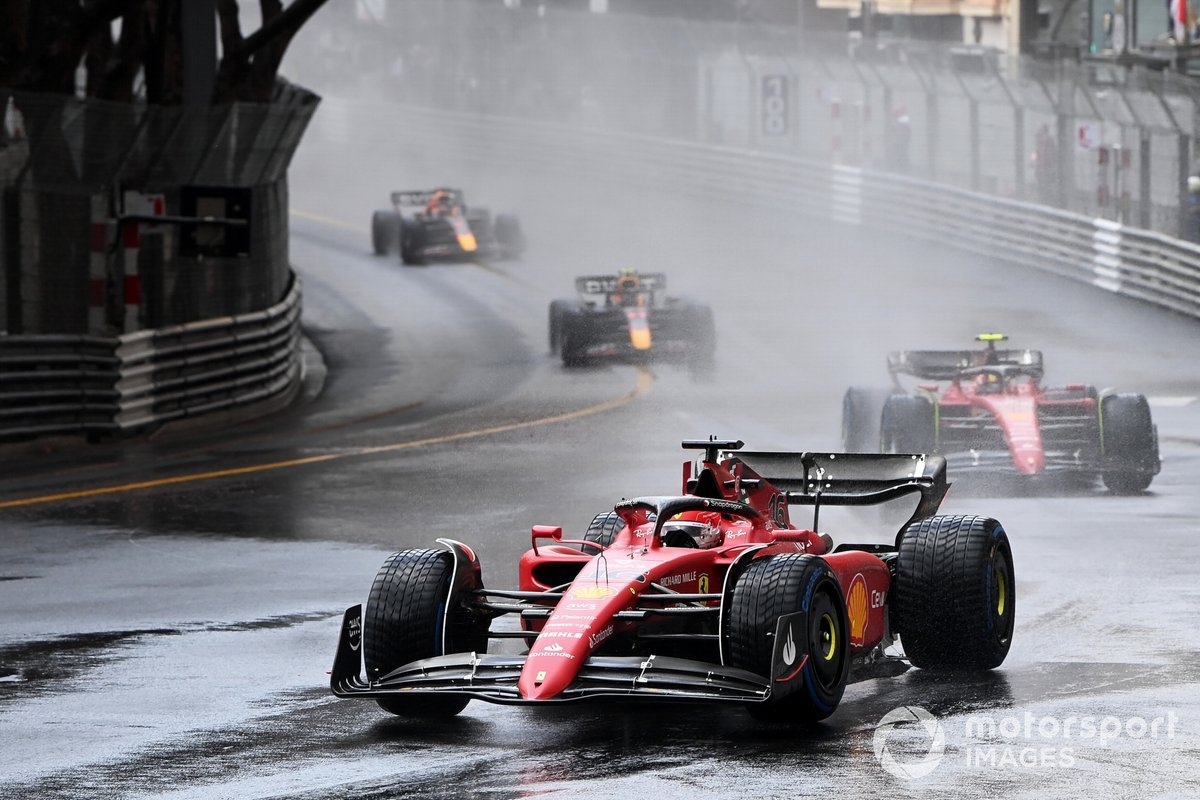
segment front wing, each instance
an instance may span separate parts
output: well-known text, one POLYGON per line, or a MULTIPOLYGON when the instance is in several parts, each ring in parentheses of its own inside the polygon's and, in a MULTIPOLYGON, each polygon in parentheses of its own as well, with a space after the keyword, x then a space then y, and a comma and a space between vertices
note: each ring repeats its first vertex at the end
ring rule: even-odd
POLYGON ((658 656, 592 656, 583 663, 573 684, 552 700, 527 700, 520 695, 517 685, 526 656, 458 653, 411 662, 372 682, 363 678, 360 665, 362 606, 347 609, 331 676, 331 691, 340 698, 367 697, 412 693, 464 695, 489 702, 512 705, 580 702, 592 699, 622 697, 695 702, 710 701, 747 703, 762 702, 771 695, 771 680, 745 670, 702 661, 658 656))

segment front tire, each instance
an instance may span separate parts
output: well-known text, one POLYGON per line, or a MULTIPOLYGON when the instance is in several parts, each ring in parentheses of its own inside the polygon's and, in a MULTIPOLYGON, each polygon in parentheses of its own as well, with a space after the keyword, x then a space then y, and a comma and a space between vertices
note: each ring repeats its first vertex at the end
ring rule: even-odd
MULTIPOLYGON (((375 577, 364 613, 363 649, 368 678, 374 680, 407 663, 452 652, 470 651, 486 653, 488 619, 475 617, 463 609, 447 608, 452 571, 453 555, 443 550, 415 549, 394 553, 385 562, 375 577), (447 631, 443 643, 443 623, 447 631)), ((460 713, 470 699, 454 695, 414 694, 405 696, 391 695, 378 697, 378 705, 392 714, 415 717, 447 717, 460 713)))
POLYGON ((589 525, 583 537, 585 541, 592 542, 606 549, 611 546, 616 536, 625 527, 625 523, 615 511, 598 513, 589 525))
POLYGON ((836 576, 825 560, 809 554, 784 554, 752 560, 737 578, 729 602, 726 628, 728 663, 771 679, 773 688, 769 699, 746 707, 755 718, 773 722, 815 722, 832 715, 844 693, 850 662, 849 627, 844 597, 836 576), (774 664, 775 636, 780 616, 801 612, 788 635, 796 633, 794 662, 801 665, 800 674, 783 683, 776 680, 774 664))
POLYGON ((1107 470, 1101 475, 1105 486, 1114 494, 1135 494, 1145 491, 1160 468, 1157 436, 1147 399, 1141 394, 1114 394, 1101 398, 1100 414, 1101 452, 1107 470))
POLYGON ((990 670, 1002 664, 1010 648, 1014 626, 1016 594, 1011 549, 1004 529, 996 519, 973 516, 936 516, 909 525, 901 535, 895 573, 893 620, 906 656, 914 666, 932 670, 990 670))

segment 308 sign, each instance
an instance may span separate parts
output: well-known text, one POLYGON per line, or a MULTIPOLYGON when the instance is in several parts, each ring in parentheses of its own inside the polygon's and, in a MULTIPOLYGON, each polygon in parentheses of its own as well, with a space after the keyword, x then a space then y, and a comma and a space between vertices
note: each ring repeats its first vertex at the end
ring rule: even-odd
POLYGON ((766 75, 762 77, 761 94, 762 133, 767 136, 785 136, 789 134, 789 78, 785 75, 766 75))

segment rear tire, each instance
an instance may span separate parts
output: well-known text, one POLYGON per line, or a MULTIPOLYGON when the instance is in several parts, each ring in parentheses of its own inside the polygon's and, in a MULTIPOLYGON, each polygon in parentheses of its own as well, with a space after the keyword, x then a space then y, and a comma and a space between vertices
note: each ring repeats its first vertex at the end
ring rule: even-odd
POLYGON ((397 212, 386 210, 380 210, 373 213, 371 226, 372 236, 372 246, 375 255, 382 256, 395 252, 399 246, 401 219, 397 212))
POLYGON ((907 657, 914 666, 931 670, 990 670, 1002 664, 1011 645, 1015 615, 1016 592, 1010 544, 1003 528, 995 519, 973 516, 936 516, 909 525, 900 537, 893 596, 893 623, 907 657))
POLYGON ((907 395, 892 395, 884 401, 881 417, 881 450, 886 453, 930 453, 934 451, 936 438, 934 411, 933 403, 924 397, 907 395))
POLYGON ((849 629, 844 597, 834 572, 822 558, 806 554, 784 554, 752 560, 736 579, 729 601, 725 635, 728 663, 768 678, 773 686, 771 697, 762 703, 748 704, 747 709, 755 718, 773 722, 814 722, 832 715, 844 694, 850 662, 849 629), (804 611, 792 628, 796 634, 794 662, 802 665, 799 676, 780 684, 774 676, 775 636, 780 616, 804 611))
POLYGON ((578 305, 574 300, 556 299, 551 302, 549 309, 549 346, 551 354, 557 356, 561 354, 563 335, 564 319, 578 305))
POLYGON ((586 366, 588 362, 585 349, 587 340, 585 329, 585 320, 582 313, 569 312, 563 315, 562 322, 559 354, 564 366, 569 368, 586 366))
MULTIPOLYGON (((374 680, 407 663, 452 652, 470 651, 486 653, 488 619, 475 617, 462 609, 447 609, 453 556, 447 550, 415 549, 394 553, 383 564, 373 582, 364 616, 363 647, 368 679, 374 680), (446 648, 442 648, 442 624, 448 613, 446 648)), ((417 717, 447 717, 460 713, 470 698, 454 695, 414 694, 381 696, 377 701, 384 710, 397 715, 417 717)))
POLYGON ((1102 397, 1100 408, 1100 424, 1102 457, 1107 469, 1101 476, 1105 485, 1113 494, 1135 494, 1145 491, 1160 468, 1157 437, 1148 402, 1141 394, 1117 394, 1102 397))
POLYGON ((844 451, 849 452, 878 453, 881 448, 881 421, 884 405, 892 394, 892 390, 861 387, 849 387, 843 397, 842 424, 842 440, 844 451))

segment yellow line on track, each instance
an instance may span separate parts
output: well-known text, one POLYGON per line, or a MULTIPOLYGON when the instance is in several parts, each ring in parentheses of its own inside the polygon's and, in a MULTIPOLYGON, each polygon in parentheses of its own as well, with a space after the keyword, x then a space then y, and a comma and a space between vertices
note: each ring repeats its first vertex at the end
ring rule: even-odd
POLYGON ((352 223, 342 220, 296 209, 288 209, 292 215, 331 226, 364 234, 367 230, 364 226, 352 223))
POLYGON ((622 407, 644 395, 653 384, 653 375, 646 367, 638 367, 636 383, 633 389, 623 395, 595 405, 546 417, 439 436, 339 452, 236 468, 67 492, 0 502, 0 509, 4 509, 116 494, 285 469, 331 461, 393 452, 402 450, 461 441, 524 429, 576 420, 622 407))

